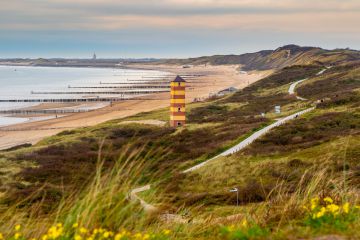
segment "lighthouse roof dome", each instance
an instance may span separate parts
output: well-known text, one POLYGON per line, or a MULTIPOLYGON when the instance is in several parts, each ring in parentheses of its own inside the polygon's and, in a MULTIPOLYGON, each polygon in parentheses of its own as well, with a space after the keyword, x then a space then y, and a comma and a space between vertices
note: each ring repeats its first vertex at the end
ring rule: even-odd
POLYGON ((186 82, 182 77, 178 76, 176 76, 176 78, 172 81, 175 82, 186 82))

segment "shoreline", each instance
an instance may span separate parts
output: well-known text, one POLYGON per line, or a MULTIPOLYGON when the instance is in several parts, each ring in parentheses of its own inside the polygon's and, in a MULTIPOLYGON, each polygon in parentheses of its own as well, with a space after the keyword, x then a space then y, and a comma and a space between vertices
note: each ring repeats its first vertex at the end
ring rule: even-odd
MULTIPOLYGON (((35 144, 45 138, 56 134, 62 131, 77 128, 92 126, 111 120, 131 116, 143 112, 147 112, 170 106, 169 93, 158 93, 145 96, 149 100, 126 100, 114 103, 110 106, 106 106, 102 108, 87 112, 71 114, 54 119, 26 123, 22 123, 4 127, 0 127, 0 150, 2 150, 26 143, 35 144)), ((230 87, 243 88, 252 83, 264 77, 268 73, 264 72, 255 72, 247 74, 241 74, 238 70, 239 65, 219 66, 196 66, 192 68, 183 69, 180 65, 149 65, 129 64, 128 69, 138 70, 139 67, 145 70, 163 71, 178 75, 187 73, 194 74, 200 73, 206 71, 206 75, 197 78, 197 84, 194 84, 187 92, 186 103, 192 102, 196 98, 207 98, 210 94, 230 87)))

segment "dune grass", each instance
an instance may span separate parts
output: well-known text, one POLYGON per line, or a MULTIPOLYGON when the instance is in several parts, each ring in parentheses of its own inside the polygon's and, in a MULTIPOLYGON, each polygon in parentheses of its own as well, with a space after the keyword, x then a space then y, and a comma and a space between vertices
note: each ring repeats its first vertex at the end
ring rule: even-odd
MULTIPOLYGON (((358 209, 359 201, 359 170, 360 146, 357 98, 352 98, 354 91, 347 88, 346 93, 352 99, 347 101, 332 99, 318 105, 317 110, 276 129, 243 151, 228 157, 219 158, 200 170, 186 175, 178 173, 183 169, 205 160, 230 147, 276 119, 307 107, 310 102, 299 102, 284 91, 291 82, 318 72, 318 66, 296 67, 285 69, 262 81, 234 94, 218 99, 188 105, 189 128, 174 129, 164 126, 155 126, 139 124, 118 124, 124 121, 151 119, 167 121, 168 109, 162 109, 100 124, 96 126, 66 131, 44 140, 35 146, 0 152, 0 161, 9 168, 3 168, 1 178, 5 190, 0 203, 0 231, 6 239, 74 239, 78 240, 115 239, 271 239, 306 238, 331 234, 360 237, 358 232, 360 216, 358 209), (158 211, 145 212, 138 202, 129 200, 130 189, 152 182, 151 190, 138 195, 158 207, 158 211), (164 214, 175 214, 186 221, 164 220, 164 214), (228 190, 234 187, 239 187, 240 206, 236 207, 236 195, 228 190), (283 113, 279 115, 273 114, 273 107, 278 104, 282 106, 283 113), (334 206, 329 207, 325 197, 331 197, 334 206), (318 199, 315 208, 311 207, 312 199, 318 199), (266 112, 266 119, 260 116, 260 112, 266 112)), ((329 92, 329 88, 317 82, 331 79, 331 73, 323 77, 316 77, 301 86, 303 93, 315 100, 318 96, 318 91, 329 92), (307 84, 314 86, 318 90, 314 91, 307 84)), ((354 86, 357 82, 346 80, 346 74, 336 83, 354 86)), ((350 69, 352 78, 357 78, 357 71, 350 69)), ((334 71, 348 71, 346 67, 334 71)))

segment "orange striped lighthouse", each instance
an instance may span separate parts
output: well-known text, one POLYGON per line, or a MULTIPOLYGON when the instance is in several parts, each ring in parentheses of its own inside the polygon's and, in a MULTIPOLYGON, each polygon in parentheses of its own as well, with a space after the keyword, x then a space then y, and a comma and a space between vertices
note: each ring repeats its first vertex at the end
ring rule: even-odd
POLYGON ((184 126, 186 121, 185 110, 185 86, 186 82, 182 77, 178 76, 170 83, 171 85, 171 94, 170 115, 170 126, 174 127, 183 126, 184 126))

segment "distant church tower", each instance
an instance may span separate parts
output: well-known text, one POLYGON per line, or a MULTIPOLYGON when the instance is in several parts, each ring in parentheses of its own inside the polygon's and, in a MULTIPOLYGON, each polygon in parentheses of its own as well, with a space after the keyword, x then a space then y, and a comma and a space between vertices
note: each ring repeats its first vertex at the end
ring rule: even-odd
POLYGON ((97 57, 95 53, 94 52, 92 60, 96 60, 97 57))
POLYGON ((170 126, 174 127, 183 126, 185 125, 185 119, 186 121, 185 112, 185 85, 186 81, 182 78, 178 76, 170 83, 171 85, 171 95, 170 116, 170 126))

